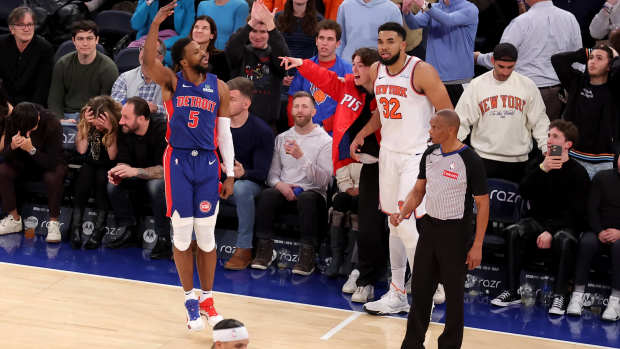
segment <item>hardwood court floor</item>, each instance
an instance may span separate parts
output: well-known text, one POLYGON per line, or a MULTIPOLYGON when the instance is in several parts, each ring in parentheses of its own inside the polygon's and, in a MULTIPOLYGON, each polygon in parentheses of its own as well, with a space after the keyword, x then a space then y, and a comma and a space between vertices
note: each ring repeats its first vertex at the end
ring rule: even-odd
MULTIPOLYGON (((186 331, 182 292, 179 287, 9 264, 0 263, 0 348, 166 348, 203 349, 211 347, 211 330, 207 328, 197 334, 186 331)), ((349 348, 399 348, 404 335, 406 320, 398 318, 381 318, 349 311, 221 293, 216 293, 215 299, 218 311, 226 317, 236 318, 245 323, 251 337, 250 348, 272 349, 283 348, 328 348, 332 349, 349 348)), ((542 348, 546 349, 587 348, 592 346, 466 328, 463 348, 481 349, 492 348, 542 348)), ((442 325, 432 324, 430 329, 432 342, 427 348, 437 348, 436 340, 442 329, 442 325)))

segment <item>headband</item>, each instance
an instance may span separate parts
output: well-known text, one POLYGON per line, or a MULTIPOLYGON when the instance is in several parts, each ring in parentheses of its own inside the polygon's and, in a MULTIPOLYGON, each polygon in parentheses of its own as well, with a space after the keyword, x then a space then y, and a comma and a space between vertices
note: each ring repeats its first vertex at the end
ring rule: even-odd
POLYGON ((244 327, 238 327, 234 328, 222 329, 213 330, 213 338, 214 342, 227 342, 238 341, 242 340, 249 339, 249 335, 247 329, 244 327))

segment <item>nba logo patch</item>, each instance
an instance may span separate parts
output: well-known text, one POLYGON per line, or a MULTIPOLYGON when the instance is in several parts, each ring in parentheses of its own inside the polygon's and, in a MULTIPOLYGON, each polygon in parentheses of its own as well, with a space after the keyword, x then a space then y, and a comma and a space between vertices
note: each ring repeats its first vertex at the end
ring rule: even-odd
POLYGON ((210 202, 205 200, 205 201, 200 202, 200 203, 199 207, 201 212, 206 213, 208 213, 211 209, 211 204, 210 202))
POLYGON ((203 92, 205 92, 212 93, 213 91, 213 89, 208 85, 207 85, 203 88, 203 92))

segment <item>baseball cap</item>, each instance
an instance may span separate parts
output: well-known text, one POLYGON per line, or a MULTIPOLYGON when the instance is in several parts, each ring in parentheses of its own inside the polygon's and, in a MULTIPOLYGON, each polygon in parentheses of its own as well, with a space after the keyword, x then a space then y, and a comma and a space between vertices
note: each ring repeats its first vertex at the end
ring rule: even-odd
POLYGON ((506 61, 509 62, 513 62, 517 61, 518 56, 518 52, 517 48, 513 45, 509 43, 500 43, 495 46, 493 53, 493 58, 496 60, 506 61))

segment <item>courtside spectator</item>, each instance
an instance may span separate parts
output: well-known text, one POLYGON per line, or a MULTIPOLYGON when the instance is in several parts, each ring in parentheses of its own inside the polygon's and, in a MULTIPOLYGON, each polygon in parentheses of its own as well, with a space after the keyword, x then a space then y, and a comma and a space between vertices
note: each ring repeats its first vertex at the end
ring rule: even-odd
POLYGON ((336 179, 339 192, 333 195, 333 209, 331 214, 330 239, 332 258, 331 262, 324 274, 330 277, 341 276, 349 276, 353 269, 352 258, 352 254, 356 241, 356 237, 359 231, 359 219, 358 215, 359 197, 359 186, 362 163, 353 162, 341 167, 336 170, 336 179))
POLYGON ((48 96, 52 72, 54 51, 50 43, 39 35, 35 35, 36 17, 32 9, 25 7, 17 7, 10 13, 7 21, 12 34, 0 35, 0 77, 9 94, 9 101, 14 105, 24 101, 46 105, 48 96))
POLYGON ((37 105, 24 101, 16 106, 5 121, 0 140, 0 153, 4 159, 0 166, 0 199, 2 203, 2 210, 7 216, 0 221, 0 235, 23 231, 22 220, 18 212, 16 200, 18 196, 25 193, 16 193, 16 186, 18 181, 43 180, 47 191, 49 214, 48 234, 45 241, 58 244, 61 240, 60 225, 58 221, 64 186, 63 182, 66 171, 66 165, 63 158, 62 135, 62 128, 58 119, 50 112, 37 105))
MULTIPOLYGON (((160 31, 167 32, 164 44, 169 51, 174 44, 178 39, 189 36, 195 16, 195 6, 193 0, 177 0, 177 4, 174 10, 174 15, 167 17, 160 27, 160 31)), ((172 0, 139 0, 138 4, 131 18, 131 27, 137 31, 136 38, 140 39, 146 36, 153 20, 160 8, 172 2, 172 0)), ((165 61, 167 65, 172 66, 172 59, 169 52, 165 56, 165 61)))
POLYGON ((478 21, 478 7, 466 0, 442 0, 435 4, 430 3, 423 0, 404 0, 402 5, 405 21, 410 29, 425 28, 429 31, 426 46, 426 61, 436 68, 449 94, 452 104, 456 105, 463 92, 463 83, 469 82, 474 75, 473 53, 478 21), (422 9, 415 16, 410 10, 412 2, 422 9))
POLYGON ((237 320, 233 319, 224 319, 217 323, 213 328, 213 344, 211 349, 247 349, 249 342, 249 334, 244 324, 237 320))
POLYGON ((280 114, 280 92, 282 80, 286 73, 278 57, 288 56, 288 48, 282 35, 276 28, 273 15, 260 1, 255 1, 253 5, 251 15, 248 23, 231 36, 226 46, 226 54, 230 63, 231 77, 244 77, 254 82, 256 92, 252 100, 250 112, 264 120, 275 130, 280 114))
POLYGON ((620 27, 620 1, 616 0, 607 0, 600 10, 592 20, 589 27, 590 33, 594 39, 605 39, 613 29, 620 27))
MULTIPOLYGON (((160 86, 147 75, 142 67, 143 61, 143 46, 140 46, 139 59, 140 66, 121 74, 117 79, 112 87, 111 97, 119 103, 124 104, 128 98, 136 96, 140 97, 147 101, 151 112, 161 114, 162 116, 166 114, 163 104, 161 90, 160 86)), ((162 63, 166 52, 165 46, 161 40, 158 40, 157 57, 162 63)))
POLYGON ((293 115, 295 119, 295 126, 277 136, 270 170, 267 182, 271 188, 265 189, 260 196, 257 211, 256 235, 258 239, 256 256, 252 263, 252 268, 265 269, 273 262, 273 224, 277 215, 286 211, 296 211, 299 215, 300 231, 301 229, 299 261, 294 265, 292 273, 309 276, 315 269, 315 247, 318 242, 319 235, 325 227, 327 218, 326 195, 327 189, 332 179, 332 165, 331 154, 332 138, 319 126, 312 123, 312 118, 316 112, 315 103, 311 95, 306 92, 300 91, 293 98, 293 115))
POLYGON ((581 315, 584 303, 584 293, 589 274, 592 261, 602 253, 609 255, 611 260, 612 281, 611 285, 612 289, 606 310, 602 314, 603 319, 611 321, 620 320, 620 171, 619 158, 620 152, 616 152, 614 160, 614 168, 598 172, 593 178, 588 205, 588 214, 591 231, 585 233, 580 237, 577 259, 575 285, 567 311, 569 315, 581 315))
MULTIPOLYGON (((339 24, 332 20, 324 20, 318 23, 317 29, 317 33, 314 44, 318 54, 310 59, 312 61, 342 77, 352 72, 352 66, 335 53, 340 44, 341 34, 341 29, 339 24)), ((299 91, 305 91, 313 95, 316 103, 317 112, 313 119, 313 123, 323 125, 323 121, 331 117, 334 113, 338 105, 336 101, 297 72, 294 77, 288 92, 288 120, 289 126, 293 126, 293 118, 291 114, 292 104, 292 96, 299 91)), ((307 57, 293 56, 297 58, 305 58, 307 57)))
POLYGON ((228 81, 231 96, 230 107, 231 129, 235 153, 235 179, 233 195, 227 200, 235 204, 238 221, 238 232, 235 253, 225 265, 225 269, 238 270, 245 269, 251 261, 252 255, 252 241, 254 232, 255 212, 255 199, 263 189, 271 164, 274 147, 274 135, 270 127, 262 120, 249 112, 252 96, 254 92, 254 85, 249 79, 238 77, 228 81))
POLYGON ((512 44, 503 43, 496 46, 492 60, 493 70, 473 79, 465 91, 455 109, 461 120, 458 138, 463 141, 469 134, 471 129, 471 144, 483 161, 488 178, 500 178, 519 183, 523 177, 529 154, 533 147, 532 137, 534 137, 540 150, 544 153, 546 149, 549 120, 545 112, 545 107, 540 93, 531 79, 515 71, 515 66, 518 62, 518 52, 512 44))
MULTIPOLYGON (((504 31, 500 43, 512 43, 518 50, 520 58, 515 68, 517 72, 532 79, 540 91, 545 104, 546 112, 550 120, 560 119, 562 108, 562 103, 558 96, 561 88, 559 79, 553 69, 550 59, 552 55, 557 53, 576 50, 582 46, 581 34, 578 22, 573 14, 554 6, 551 0, 525 0, 531 8, 511 21, 504 31)), ((475 51, 474 56, 476 64, 492 69, 493 65, 491 61, 492 53, 481 54, 475 51)))
POLYGON ((580 137, 571 150, 570 155, 583 165, 591 179, 597 171, 612 168, 614 147, 620 145, 620 104, 616 101, 620 91, 620 60, 614 57, 615 53, 607 45, 600 45, 591 50, 583 49, 554 55, 551 59, 554 68, 563 86, 568 92, 566 107, 563 114, 563 118, 573 122, 579 129, 580 137), (587 74, 573 67, 574 63, 587 64, 587 74))
POLYGON ((71 228, 71 247, 80 249, 82 241, 82 217, 89 198, 94 191, 95 204, 97 215, 94 225, 94 229, 86 244, 86 248, 96 248, 105 230, 106 217, 110 207, 106 189, 108 180, 107 175, 108 171, 114 164, 118 151, 117 143, 118 125, 121 115, 121 105, 109 96, 98 96, 91 99, 82 109, 77 127, 78 131, 75 141, 76 151, 86 157, 79 171, 75 184, 71 228))
POLYGON ((522 263, 521 253, 526 251, 525 258, 532 258, 540 250, 553 267, 555 276, 554 297, 549 314, 564 315, 568 293, 568 283, 574 268, 578 235, 585 229, 586 201, 590 182, 586 170, 578 163, 569 157, 568 151, 577 140, 579 132, 573 123, 562 120, 554 120, 549 126, 548 148, 561 148, 561 156, 547 154, 542 162, 536 162, 528 170, 520 186, 520 192, 524 200, 528 200, 531 207, 527 217, 505 229, 506 237, 506 250, 505 254, 508 277, 508 288, 490 303, 501 307, 521 303, 521 296, 517 294, 522 263))
POLYGON ((110 234, 103 237, 104 244, 109 247, 121 247, 131 236, 130 229, 137 224, 136 213, 132 204, 135 200, 131 200, 134 194, 141 194, 150 202, 155 223, 155 230, 158 236, 157 244, 151 254, 151 258, 163 258, 171 256, 170 227, 169 220, 166 216, 165 188, 162 161, 166 145, 166 122, 150 119, 150 111, 146 101, 138 97, 133 97, 128 99, 122 109, 119 123, 121 130, 118 134, 118 146, 117 165, 108 171, 108 179, 107 192, 114 211, 117 227, 115 234, 110 234))
POLYGON ((211 17, 204 15, 197 17, 195 21, 190 34, 190 38, 195 41, 200 45, 200 48, 206 51, 208 55, 209 67, 209 72, 216 75, 221 81, 228 81, 230 76, 230 71, 227 59, 224 51, 220 50, 215 47, 215 43, 218 36, 218 30, 215 22, 211 17))
POLYGON ((350 58, 356 50, 363 47, 376 47, 377 43, 379 26, 387 22, 396 22, 402 25, 403 19, 398 6, 389 0, 344 0, 338 9, 337 21, 342 30, 341 44, 337 50, 337 54, 350 64, 350 58))
POLYGON ((205 15, 214 19, 219 31, 215 43, 215 49, 224 50, 231 35, 246 24, 249 8, 248 3, 244 0, 207 0, 200 3, 197 9, 197 16, 201 16, 205 15))
POLYGON ((96 48, 99 39, 97 26, 92 20, 82 20, 74 23, 72 27, 72 40, 77 50, 67 54, 59 59, 54 66, 51 85, 48 98, 48 105, 50 110, 59 117, 76 122, 81 109, 92 97, 110 94, 113 85, 118 76, 118 70, 113 60, 99 52, 96 48))

